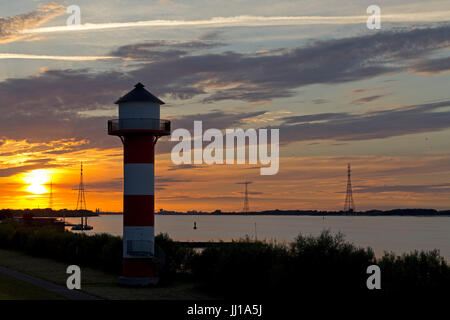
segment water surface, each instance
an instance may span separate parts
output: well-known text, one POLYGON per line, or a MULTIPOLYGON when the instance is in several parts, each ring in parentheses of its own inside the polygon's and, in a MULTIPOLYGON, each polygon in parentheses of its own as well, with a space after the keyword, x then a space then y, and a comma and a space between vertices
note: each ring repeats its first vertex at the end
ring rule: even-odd
MULTIPOLYGON (((207 216, 203 215, 195 216, 178 216, 156 215, 155 220, 156 233, 166 232, 173 239, 179 241, 226 241, 246 237, 284 242, 290 242, 300 233, 307 235, 318 235, 322 230, 327 229, 334 233, 342 232, 346 239, 359 246, 372 247, 377 255, 381 255, 385 251, 392 251, 399 254, 416 250, 426 250, 439 249, 441 253, 446 259, 450 261, 450 217, 404 217, 392 216, 388 217, 374 216, 327 216, 323 217, 303 216, 207 216), (192 228, 195 221, 197 225, 197 229, 192 228)), ((91 231, 87 231, 88 234, 97 233, 108 233, 114 235, 122 235, 122 215, 105 215, 97 217, 89 218, 88 223, 95 228, 91 231)), ((79 223, 79 219, 67 219, 73 222, 79 223)))

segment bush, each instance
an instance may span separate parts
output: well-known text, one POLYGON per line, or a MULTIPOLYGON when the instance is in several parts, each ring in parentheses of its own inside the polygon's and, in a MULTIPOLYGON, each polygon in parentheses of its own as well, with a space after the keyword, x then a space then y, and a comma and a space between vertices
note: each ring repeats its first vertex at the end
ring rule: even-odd
POLYGON ((289 263, 286 267, 285 274, 285 280, 291 288, 299 288, 313 292, 343 292, 347 291, 358 292, 367 292, 366 281, 368 276, 366 272, 368 266, 377 263, 372 249, 359 248, 350 243, 344 241, 344 237, 340 232, 334 236, 328 231, 324 231, 317 237, 299 235, 291 246, 289 254, 289 263))
POLYGON ((287 258, 287 252, 283 246, 261 242, 252 242, 248 239, 235 242, 231 245, 223 246, 211 246, 204 249, 202 253, 195 256, 192 263, 192 270, 194 276, 204 288, 221 295, 230 296, 237 296, 244 295, 249 293, 254 294, 259 292, 263 288, 276 287, 278 280, 279 273, 277 271, 282 268, 287 258))
POLYGON ((414 292, 419 291, 423 294, 436 294, 443 293, 443 289, 447 290, 447 295, 450 288, 450 266, 446 263, 445 259, 441 257, 438 250, 426 252, 421 252, 415 251, 408 254, 404 254, 400 256, 396 256, 392 253, 385 253, 383 257, 379 260, 378 264, 383 271, 383 277, 382 281, 384 290, 392 294, 396 294, 402 291, 409 292, 414 292))
POLYGON ((202 287, 213 293, 229 298, 255 297, 292 299, 309 296, 327 299, 349 296, 355 297, 381 295, 395 296, 399 293, 420 294, 426 289, 435 293, 450 287, 450 268, 437 251, 414 253, 398 257, 392 254, 386 255, 380 259, 376 259, 372 248, 359 248, 345 241, 342 234, 332 235, 327 230, 317 237, 299 235, 290 247, 262 242, 253 242, 247 239, 236 242, 230 246, 221 246, 209 247, 193 258, 193 274, 202 287), (366 284, 369 276, 366 272, 368 266, 373 264, 379 265, 382 271, 381 280, 382 290, 368 290, 366 284))
POLYGON ((155 237, 156 253, 157 258, 162 261, 164 266, 159 270, 160 274, 160 279, 164 282, 168 282, 173 279, 174 279, 176 274, 186 274, 190 272, 191 266, 191 260, 195 254, 193 249, 191 248, 181 246, 179 243, 173 241, 166 233, 161 233, 163 234, 159 234, 155 237))
MULTIPOLYGON (((49 258, 68 263, 95 268, 114 273, 118 275, 122 273, 122 253, 123 243, 121 237, 105 234, 87 235, 82 233, 62 232, 57 231, 50 227, 45 227, 35 228, 25 227, 13 221, 0 223, 0 247, 2 248, 22 251, 34 256, 49 258)), ((190 248, 186 248, 181 246, 169 238, 168 234, 160 234, 155 237, 156 251, 157 257, 162 260, 164 266, 160 270, 160 277, 163 282, 168 282, 178 273, 187 273, 190 269, 190 262, 194 254, 194 250, 190 248)))
POLYGON ((88 236, 84 234, 78 234, 70 232, 59 232, 50 227, 38 228, 33 228, 25 227, 13 222, 9 222, 0 224, 0 248, 19 250, 34 256, 45 257, 72 264, 97 268, 110 272, 120 273, 122 260, 122 238, 104 234, 88 236))

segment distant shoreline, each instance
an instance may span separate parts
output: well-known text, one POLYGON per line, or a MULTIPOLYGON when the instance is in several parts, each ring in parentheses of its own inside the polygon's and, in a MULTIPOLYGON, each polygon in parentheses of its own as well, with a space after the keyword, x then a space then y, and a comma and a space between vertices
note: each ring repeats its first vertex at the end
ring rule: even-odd
MULTIPOLYGON (((422 214, 368 214, 364 213, 348 214, 292 214, 282 213, 278 214, 262 213, 250 213, 246 214, 240 213, 227 213, 217 214, 205 213, 199 214, 185 213, 163 214, 159 213, 154 215, 167 216, 302 216, 325 217, 332 217, 345 216, 349 217, 366 216, 378 216, 383 217, 390 216, 407 217, 405 216, 412 217, 450 217, 450 213, 444 214, 436 214, 432 215, 422 214)), ((115 215, 123 215, 119 213, 115 215)))
MULTIPOLYGON (((271 210, 251 212, 246 213, 240 212, 224 212, 217 210, 213 212, 191 211, 186 212, 166 211, 161 211, 155 212, 155 215, 176 216, 315 216, 319 217, 332 216, 405 216, 428 217, 437 217, 450 216, 450 210, 420 209, 395 209, 391 210, 371 210, 358 212, 330 211, 302 210, 271 210)), ((29 209, 17 210, 9 209, 0 209, 0 219, 3 217, 16 217, 26 215, 31 215, 35 217, 63 217, 72 218, 84 216, 121 215, 124 213, 120 212, 94 212, 87 210, 82 212, 74 210, 29 209)))
POLYGON ((450 210, 443 210, 439 211, 434 209, 429 209, 414 208, 410 209, 377 210, 372 210, 357 212, 331 211, 303 210, 271 210, 251 212, 246 213, 240 212, 223 212, 219 210, 211 213, 190 211, 185 213, 180 212, 160 211, 154 214, 163 215, 211 215, 209 216, 217 215, 244 216, 248 215, 255 216, 428 216, 450 216, 450 210))
MULTIPOLYGON (((331 216, 405 216, 428 217, 433 217, 435 216, 440 217, 445 216, 450 217, 450 210, 440 211, 432 209, 397 209, 393 210, 385 211, 374 210, 350 213, 339 211, 334 212, 328 211, 313 211, 291 210, 282 210, 266 211, 242 213, 243 212, 165 212, 156 212, 155 215, 168 216, 314 216, 318 217, 331 216)), ((123 215, 119 212, 111 212, 109 213, 100 213, 100 215, 123 215)))

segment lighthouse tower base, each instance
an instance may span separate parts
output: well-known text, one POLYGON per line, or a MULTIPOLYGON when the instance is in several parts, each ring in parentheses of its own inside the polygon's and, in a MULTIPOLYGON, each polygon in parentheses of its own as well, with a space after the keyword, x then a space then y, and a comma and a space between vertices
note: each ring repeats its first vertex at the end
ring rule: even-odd
POLYGON ((144 258, 124 259, 123 266, 123 271, 122 275, 118 280, 120 285, 127 286, 140 287, 152 285, 157 285, 159 278, 158 279, 159 266, 160 264, 155 256, 151 258, 144 258))

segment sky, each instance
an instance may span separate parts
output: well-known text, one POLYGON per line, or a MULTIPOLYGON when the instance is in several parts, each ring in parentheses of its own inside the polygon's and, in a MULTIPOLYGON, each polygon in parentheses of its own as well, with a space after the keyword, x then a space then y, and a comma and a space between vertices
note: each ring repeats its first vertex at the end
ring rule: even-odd
POLYGON ((92 210, 122 211, 123 157, 120 139, 107 135, 107 120, 117 118, 116 100, 139 82, 166 104, 161 107, 161 118, 172 120, 172 129, 183 128, 192 130, 194 121, 201 120, 206 128, 276 128, 280 130, 280 166, 277 175, 260 175, 260 165, 175 165, 169 156, 174 145, 167 136, 157 142, 155 194, 157 210, 208 210, 239 211, 243 209, 244 180, 253 181, 249 186, 250 210, 293 209, 343 210, 347 178, 347 163, 351 163, 354 198, 357 210, 404 208, 450 209, 450 20, 450 1, 347 1, 329 0, 319 1, 283 0, 175 1, 99 0, 60 1, 4 0, 0 5, 0 208, 44 208, 49 206, 50 182, 53 190, 53 209, 75 209, 81 160, 84 164, 87 207, 92 210), (381 29, 367 29, 367 7, 374 4, 381 8, 381 29), (80 7, 81 26, 67 27, 67 8, 73 5, 80 7))

